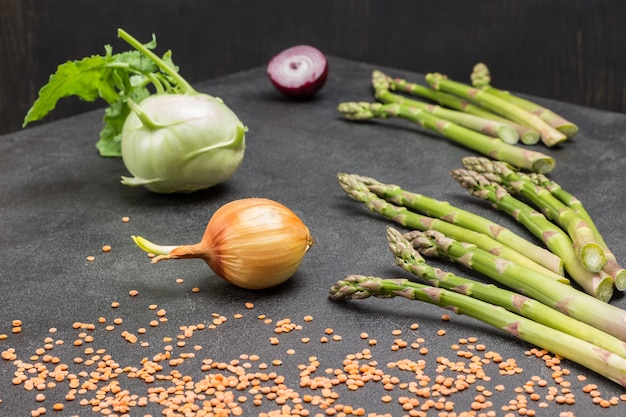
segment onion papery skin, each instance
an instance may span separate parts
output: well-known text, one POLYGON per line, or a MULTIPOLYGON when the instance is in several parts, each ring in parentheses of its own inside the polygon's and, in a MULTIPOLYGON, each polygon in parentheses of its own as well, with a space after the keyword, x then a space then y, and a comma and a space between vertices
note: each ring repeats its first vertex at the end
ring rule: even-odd
POLYGON ((247 198, 228 203, 218 209, 210 219, 201 242, 195 245, 179 246, 171 251, 165 258, 203 258, 212 270, 223 279, 239 287, 252 290, 265 289, 281 284, 293 276, 301 264, 306 253, 313 244, 313 240, 306 225, 292 210, 273 200, 261 198, 247 198))
POLYGON ((123 177, 122 183, 131 186, 143 186, 156 193, 187 193, 211 187, 229 179, 241 165, 244 157, 246 128, 233 111, 220 100, 205 94, 161 94, 148 97, 138 104, 141 109, 158 127, 148 126, 132 110, 126 120, 122 132, 122 158, 127 169, 135 177, 123 177))

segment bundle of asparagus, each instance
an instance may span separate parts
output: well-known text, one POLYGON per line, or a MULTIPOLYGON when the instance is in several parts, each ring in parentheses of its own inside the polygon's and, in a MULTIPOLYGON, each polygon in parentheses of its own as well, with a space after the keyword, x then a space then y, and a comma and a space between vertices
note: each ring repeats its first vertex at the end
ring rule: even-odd
POLYGON ((620 265, 580 200, 543 175, 533 175, 517 171, 505 163, 478 157, 465 157, 462 162, 466 170, 452 170, 452 176, 472 194, 488 200, 497 208, 501 209, 511 215, 520 216, 519 221, 538 237, 542 239, 564 262, 565 268, 576 282, 588 292, 605 299, 610 298, 613 284, 620 291, 626 289, 626 270, 620 265), (534 206, 534 210, 527 205, 509 194, 516 194, 527 200, 534 206), (563 243, 559 245, 555 244, 557 240, 563 243))
MULTIPOLYGON (((554 310, 531 298, 490 285, 481 284, 435 268, 427 264, 424 259, 407 238, 394 229, 388 227, 388 241, 399 265, 423 280, 425 284, 416 283, 406 279, 387 279, 357 275, 352 275, 332 285, 329 297, 334 300, 364 299, 372 296, 384 298, 402 297, 412 300, 418 300, 437 305, 460 314, 468 315, 520 339, 584 366, 617 383, 626 387, 626 354, 623 341, 619 338, 554 310)), ((617 309, 616 313, 624 317, 624 313, 617 309)))
POLYGON ((454 170, 451 175, 473 194, 491 202, 494 207, 512 216, 542 241, 546 247, 528 241, 494 222, 443 202, 359 175, 339 173, 338 180, 345 192, 371 210, 409 229, 405 234, 388 226, 387 239, 398 266, 420 278, 421 284, 406 279, 390 279, 353 275, 337 282, 329 291, 332 300, 363 299, 371 296, 388 298, 401 297, 428 302, 473 317, 534 345, 580 364, 626 387, 626 311, 609 303, 614 288, 624 289, 625 274, 580 201, 543 175, 524 174, 503 163, 480 157, 470 157, 463 160, 464 169, 454 170), (443 257, 472 269, 494 281, 496 285, 461 277, 429 266, 422 256, 443 257), (568 273, 581 290, 570 284, 564 273, 568 273))
POLYGON ((552 147, 577 133, 578 127, 552 111, 530 101, 491 86, 489 72, 485 64, 477 64, 472 74, 473 86, 450 80, 442 74, 432 73, 426 75, 427 86, 392 78, 377 70, 372 72, 372 84, 377 102, 343 102, 338 105, 339 112, 349 120, 364 121, 377 118, 400 118, 416 123, 423 128, 434 131, 455 142, 485 156, 508 163, 516 167, 539 173, 550 173, 555 165, 554 159, 544 153, 517 146, 518 140, 525 144, 534 144, 541 140, 545 145, 552 147), (406 95, 428 99, 430 103, 410 98, 406 95))

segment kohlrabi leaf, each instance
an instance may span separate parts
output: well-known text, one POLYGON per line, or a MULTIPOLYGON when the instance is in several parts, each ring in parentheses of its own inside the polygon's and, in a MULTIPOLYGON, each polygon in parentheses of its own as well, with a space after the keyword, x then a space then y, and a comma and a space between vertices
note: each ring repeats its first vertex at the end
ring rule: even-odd
MULTIPOLYGON (((120 97, 115 103, 112 103, 105 111, 104 120, 104 126, 100 133, 100 139, 97 143, 96 146, 101 156, 106 157, 121 157, 121 134, 124 123, 130 111, 129 107, 126 103, 126 95, 120 97)), ((145 87, 141 85, 135 85, 132 81, 129 84, 130 97, 133 101, 138 103, 150 95, 150 91, 145 87)))
POLYGON ((151 42, 141 45, 145 51, 132 50, 114 54, 111 45, 104 45, 105 52, 104 56, 94 55, 80 60, 67 62, 58 66, 57 71, 50 77, 49 82, 40 89, 38 97, 25 116, 23 127, 32 122, 42 119, 53 110, 60 99, 72 96, 76 96, 83 100, 92 102, 102 98, 109 106, 105 111, 100 138, 96 145, 102 157, 121 157, 121 134, 124 123, 130 111, 127 104, 128 97, 137 104, 153 93, 147 87, 152 85, 156 93, 183 93, 179 85, 182 81, 187 89, 187 83, 177 74, 178 68, 171 59, 171 50, 163 54, 162 63, 172 70, 164 72, 155 61, 146 55, 146 51, 156 48, 156 38, 153 34, 151 42))
POLYGON ((114 89, 111 89, 103 79, 107 69, 106 65, 114 59, 110 56, 99 56, 95 55, 78 61, 70 61, 59 66, 48 82, 39 92, 39 96, 25 117, 23 127, 30 122, 39 120, 46 116, 56 105, 61 98, 75 96, 87 101, 94 101, 99 98, 103 98, 108 102, 114 102, 117 98, 117 94, 114 89))

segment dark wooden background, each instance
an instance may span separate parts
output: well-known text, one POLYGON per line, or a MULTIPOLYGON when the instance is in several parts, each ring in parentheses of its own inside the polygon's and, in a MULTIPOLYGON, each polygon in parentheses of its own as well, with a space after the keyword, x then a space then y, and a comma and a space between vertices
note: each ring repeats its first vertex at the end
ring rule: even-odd
MULTIPOLYGON (((130 48, 115 36, 117 28, 122 27, 143 42, 149 40, 152 33, 156 33, 160 52, 171 49, 183 75, 192 83, 266 64, 272 55, 294 44, 309 43, 330 55, 421 72, 438 71, 466 81, 474 63, 482 60, 491 68, 495 85, 511 90, 616 112, 626 112, 626 3, 622 0, 327 0, 310 1, 290 0, 105 0, 0 0, 0 134, 17 130, 39 90, 60 63, 103 52, 103 46, 110 43, 116 52, 130 48)), ((87 103, 67 98, 46 120, 52 120, 103 106, 103 102, 87 103)))

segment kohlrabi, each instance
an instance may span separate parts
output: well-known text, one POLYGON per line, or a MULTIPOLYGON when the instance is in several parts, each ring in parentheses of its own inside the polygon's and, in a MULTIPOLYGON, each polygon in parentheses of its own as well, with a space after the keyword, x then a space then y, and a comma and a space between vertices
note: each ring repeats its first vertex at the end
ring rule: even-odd
POLYGON ((91 102, 102 97, 109 105, 104 114, 104 127, 100 133, 100 139, 96 145, 101 155, 108 157, 121 157, 132 177, 122 177, 122 183, 131 186, 143 186, 158 193, 190 192, 211 187, 228 179, 240 166, 244 157, 246 128, 233 111, 219 98, 197 92, 178 72, 169 50, 160 58, 150 50, 156 48, 156 38, 144 45, 120 28, 117 34, 136 50, 115 54, 107 44, 104 56, 93 56, 60 65, 47 84, 39 91, 39 96, 25 117, 24 125, 43 118, 53 109, 60 98, 75 96, 91 102))

